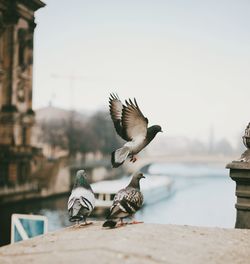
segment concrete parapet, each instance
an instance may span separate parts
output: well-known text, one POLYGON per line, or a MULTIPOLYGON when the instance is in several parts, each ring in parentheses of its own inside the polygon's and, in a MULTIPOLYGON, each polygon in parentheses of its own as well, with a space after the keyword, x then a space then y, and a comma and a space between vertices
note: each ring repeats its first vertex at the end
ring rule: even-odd
POLYGON ((128 225, 124 227, 108 230, 103 229, 100 222, 95 222, 93 225, 81 228, 75 228, 71 227, 39 237, 0 248, 0 264, 7 264, 16 263, 21 264, 34 263, 38 264, 49 263, 105 263, 109 264, 116 263, 141 263, 145 264, 150 263, 173 263, 177 264, 181 263, 204 264, 208 263, 227 264, 234 263, 249 264, 250 254, 250 230, 232 229, 211 228, 184 226, 149 224, 128 225))

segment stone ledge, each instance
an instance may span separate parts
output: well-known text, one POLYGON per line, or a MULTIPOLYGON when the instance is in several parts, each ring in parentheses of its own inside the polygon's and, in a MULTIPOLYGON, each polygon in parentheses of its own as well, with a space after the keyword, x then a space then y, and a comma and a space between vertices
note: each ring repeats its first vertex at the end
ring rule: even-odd
POLYGON ((238 161, 234 161, 226 165, 226 168, 229 169, 245 170, 250 170, 250 162, 238 161))
POLYGON ((250 230, 210 228, 186 226, 147 224, 129 225, 121 228, 106 230, 102 228, 100 222, 96 222, 91 226, 80 228, 67 228, 39 237, 0 248, 0 264, 7 264, 16 263, 21 264, 34 263, 38 264, 57 263, 105 263, 109 264, 116 263, 141 263, 145 264, 150 263, 164 263, 177 264, 181 263, 204 264, 208 263, 225 264, 249 263, 250 255, 250 230))

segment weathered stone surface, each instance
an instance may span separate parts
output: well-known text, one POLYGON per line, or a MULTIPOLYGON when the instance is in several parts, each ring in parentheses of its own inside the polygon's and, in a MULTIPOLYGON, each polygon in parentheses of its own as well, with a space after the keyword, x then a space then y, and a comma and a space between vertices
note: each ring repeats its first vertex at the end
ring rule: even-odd
MULTIPOLYGON (((237 201, 235 206, 237 210, 237 214, 235 227, 238 228, 246 228, 250 229, 250 162, 238 161, 234 161, 230 163, 225 167, 230 169, 230 178, 236 182, 236 191, 237 201)), ((245 152, 249 153, 249 149, 245 152)))
POLYGON ((11 188, 16 185, 24 185, 30 181, 34 173, 41 168, 42 162, 41 163, 42 155, 37 155, 38 148, 32 147, 31 136, 34 123, 34 112, 32 109, 32 82, 33 60, 33 38, 35 23, 34 11, 46 5, 39 0, 0 0, 0 157, 0 187, 6 187, 11 188), (30 149, 34 150, 30 153, 30 149))
POLYGON ((250 170, 250 162, 238 161, 234 161, 226 165, 226 168, 231 169, 247 170, 250 170))
POLYGON ((249 264, 250 256, 250 230, 211 228, 193 227, 187 226, 146 224, 130 225, 121 228, 106 230, 101 227, 101 223, 96 222, 94 225, 82 228, 68 228, 33 239, 0 248, 0 264, 7 264, 16 263, 21 264, 34 263, 39 264, 46 263, 105 263, 109 264, 116 263, 141 263, 145 264, 150 263, 171 263, 169 264, 189 263, 196 264, 217 263, 249 264))

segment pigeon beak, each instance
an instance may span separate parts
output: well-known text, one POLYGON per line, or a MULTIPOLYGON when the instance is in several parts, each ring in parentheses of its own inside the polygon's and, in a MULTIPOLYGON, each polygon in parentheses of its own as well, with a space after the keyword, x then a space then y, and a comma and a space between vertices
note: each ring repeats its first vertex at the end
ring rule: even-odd
POLYGON ((142 175, 141 178, 145 178, 146 177, 142 175))
POLYGON ((159 131, 163 133, 163 130, 159 131))

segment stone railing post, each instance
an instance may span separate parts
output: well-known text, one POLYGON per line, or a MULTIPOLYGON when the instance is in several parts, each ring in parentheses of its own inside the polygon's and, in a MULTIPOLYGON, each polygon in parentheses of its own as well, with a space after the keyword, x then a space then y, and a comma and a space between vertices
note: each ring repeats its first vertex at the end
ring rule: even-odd
POLYGON ((231 163, 227 164, 226 168, 230 169, 230 176, 236 183, 236 191, 237 201, 235 206, 237 211, 236 221, 235 228, 246 228, 250 229, 250 122, 245 130, 245 134, 243 137, 243 142, 247 149, 241 156, 240 160, 232 161, 231 163))

